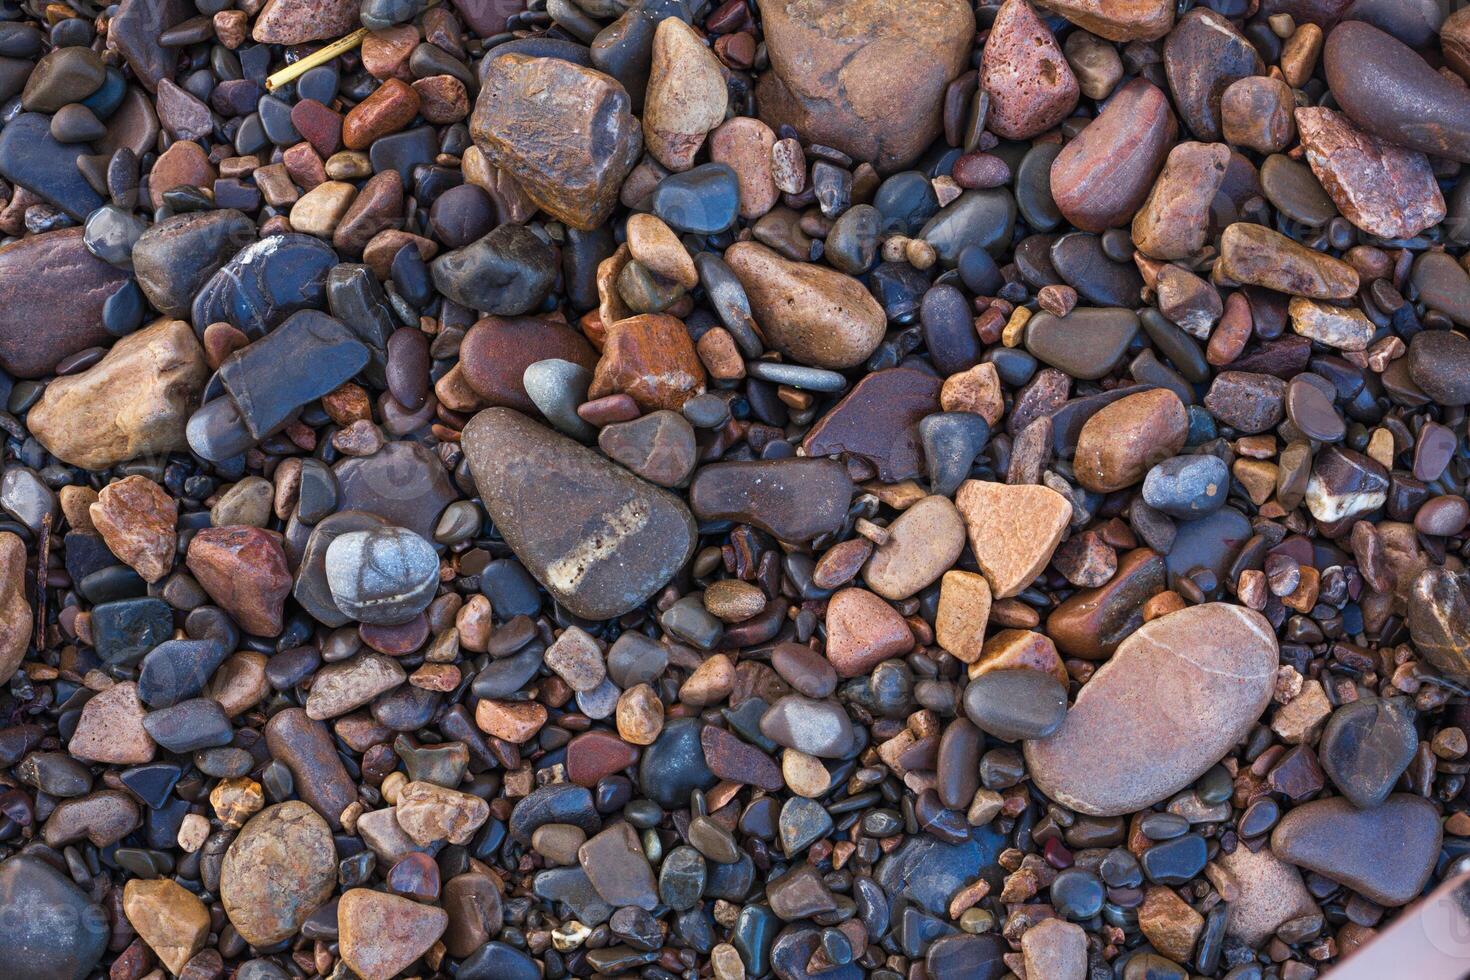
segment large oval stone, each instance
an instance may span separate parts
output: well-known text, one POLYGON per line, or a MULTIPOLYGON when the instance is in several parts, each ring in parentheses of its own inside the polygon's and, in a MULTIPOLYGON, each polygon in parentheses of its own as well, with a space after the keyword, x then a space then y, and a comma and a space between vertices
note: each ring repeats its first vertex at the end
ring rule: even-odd
POLYGON ((464 429, 462 444, 487 511, 511 549, 538 581, 573 614, 590 619, 612 619, 638 606, 671 579, 692 553, 696 540, 696 526, 686 506, 673 495, 631 474, 602 456, 508 408, 490 408, 479 413, 464 429))
POLYGON ((269 946, 295 935, 310 914, 331 897, 336 879, 336 851, 329 826, 308 804, 298 801, 289 801, 267 808, 252 818, 229 846, 221 868, 220 887, 221 901, 232 924, 246 941, 257 946, 269 946))
POLYGON ((1270 701, 1278 659, 1277 641, 1268 622, 1258 612, 1225 603, 1209 603, 1182 609, 1149 622, 1129 636, 1083 688, 1059 731, 1049 738, 1025 743, 1025 755, 1034 781, 1048 796, 1081 813, 1112 817, 1142 809, 1185 788, 1219 760, 1254 725, 1270 701))

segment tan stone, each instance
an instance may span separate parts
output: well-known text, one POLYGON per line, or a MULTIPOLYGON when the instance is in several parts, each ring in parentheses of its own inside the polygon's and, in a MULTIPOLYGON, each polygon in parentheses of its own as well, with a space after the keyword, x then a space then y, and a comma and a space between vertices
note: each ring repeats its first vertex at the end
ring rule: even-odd
POLYGON ((177 501, 164 489, 145 477, 135 474, 105 486, 90 510, 91 520, 112 553, 137 572, 147 582, 157 582, 169 573, 174 563, 177 535, 175 530, 178 512, 177 501))
POLYGON ((936 640, 941 647, 962 662, 973 663, 980 658, 992 601, 989 583, 983 575, 960 570, 952 570, 943 574, 935 623, 936 640))
POLYGON ((153 761, 156 745, 141 724, 146 711, 139 699, 135 681, 119 682, 92 697, 83 707, 75 730, 67 746, 70 755, 80 760, 119 765, 144 764, 153 761))
POLYGON ((399 825, 419 846, 426 846, 444 840, 457 845, 466 845, 489 817, 489 804, 479 797, 423 781, 410 781, 399 789, 394 812, 399 825))
POLYGON ((131 926, 148 945, 172 974, 180 974, 188 960, 202 949, 209 933, 210 919, 209 912, 199 898, 169 877, 149 880, 134 879, 126 882, 123 894, 123 909, 131 926))
POLYGON ((990 584, 993 596, 998 599, 1018 595, 1045 569, 1072 517, 1071 503, 1055 490, 1037 485, 1014 485, 968 480, 959 488, 955 501, 966 523, 970 542, 978 564, 990 584))
POLYGON ((1139 928, 1158 951, 1176 962, 1188 962, 1204 925, 1204 918, 1179 896, 1173 889, 1160 886, 1151 886, 1146 889, 1143 902, 1138 911, 1139 928))
POLYGON ((694 29, 676 16, 659 21, 654 35, 642 123, 645 147, 656 160, 672 171, 682 171, 690 168, 708 133, 724 120, 728 99, 725 79, 727 72, 694 29))
POLYGON ((97 364, 83 372, 54 380, 27 416, 27 427, 48 451, 69 464, 91 470, 102 470, 139 456, 186 450, 185 425, 197 402, 209 373, 202 349, 187 321, 161 320, 119 340, 97 364))

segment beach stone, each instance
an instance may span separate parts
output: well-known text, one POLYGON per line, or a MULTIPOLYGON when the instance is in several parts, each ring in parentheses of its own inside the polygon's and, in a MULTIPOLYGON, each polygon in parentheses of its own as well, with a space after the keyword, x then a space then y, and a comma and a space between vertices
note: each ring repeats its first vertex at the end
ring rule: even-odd
POLYGON ((1328 33, 1322 56, 1323 72, 1338 103, 1355 124, 1391 144, 1462 162, 1470 162, 1470 91, 1440 75, 1408 45, 1371 24, 1355 20, 1338 25, 1328 33))
POLYGON ((462 445, 489 515, 527 570, 560 602, 576 614, 593 620, 615 617, 641 604, 680 569, 695 547, 695 524, 682 502, 593 452, 507 408, 491 408, 478 413, 464 431, 462 445))
POLYGON ((186 556, 186 565, 205 591, 249 633, 262 636, 274 636, 281 633, 285 600, 292 584, 279 534, 256 527, 234 526, 202 529, 191 539, 186 556))
POLYGON ((493 165, 515 175, 516 181, 534 203, 553 217, 581 230, 592 230, 606 221, 616 204, 619 189, 643 149, 638 119, 632 115, 629 95, 620 83, 598 71, 557 58, 535 58, 520 54, 504 54, 488 60, 470 126, 473 139, 493 165))
POLYGON ((882 661, 904 654, 914 646, 914 638, 903 618, 892 606, 871 592, 858 588, 847 588, 838 592, 829 600, 827 614, 828 633, 826 655, 840 677, 854 677, 866 674, 882 661))
POLYGON ((679 410, 690 398, 705 392, 706 373, 683 322, 672 316, 654 313, 629 317, 610 325, 604 340, 602 356, 597 363, 588 393, 590 400, 618 393, 628 394, 644 410, 679 410))
POLYGON ((1243 284, 1260 286, 1288 294, 1326 300, 1344 300, 1355 296, 1359 285, 1358 274, 1350 265, 1329 255, 1309 249, 1274 231, 1259 225, 1237 222, 1227 227, 1221 237, 1219 258, 1215 267, 1215 274, 1243 284))
POLYGON ((689 501, 695 516, 702 520, 730 520, 752 524, 784 541, 801 542, 834 532, 843 526, 854 487, 843 466, 833 460, 791 458, 756 461, 715 462, 699 469, 690 488, 689 501))
POLYGON ((874 551, 862 571, 869 588, 884 598, 896 601, 905 599, 938 580, 957 560, 965 544, 965 525, 960 513, 947 497, 932 495, 921 499, 905 510, 888 526, 888 539, 874 551))
POLYGON ((962 484, 955 498, 956 505, 964 519, 976 561, 989 584, 994 598, 1002 599, 1019 594, 1045 569, 1071 520, 1073 507, 1066 498, 1050 488, 1032 484, 1007 484, 970 480, 962 484))
POLYGON ((1410 238, 1439 223, 1446 215, 1445 203, 1429 162, 1423 154, 1385 142, 1355 127, 1346 117, 1321 106, 1296 109, 1296 123, 1309 165, 1343 216, 1368 233, 1386 238, 1410 238))
POLYGON ((138 685, 133 682, 121 682, 94 696, 83 706, 77 726, 66 748, 73 758, 100 763, 122 765, 140 765, 153 761, 156 746, 142 725, 145 711, 138 695, 138 685))
POLYGON ((123 908, 129 923, 171 973, 181 974, 186 963, 203 948, 210 931, 210 916, 202 901, 195 895, 170 878, 147 880, 134 879, 127 882, 123 892, 123 908))
POLYGON ((1115 816, 1144 808, 1186 787, 1223 756, 1256 723, 1270 700, 1278 661, 1276 637, 1263 616, 1243 607, 1218 602, 1183 608, 1146 623, 1128 637, 1082 689, 1060 729, 1050 738, 1024 743, 1025 757, 1034 781, 1048 796, 1079 812, 1097 816, 1115 816))
POLYGON ((672 172, 690 169, 708 134, 724 121, 728 101, 724 68, 694 29, 677 17, 667 17, 659 21, 654 33, 649 74, 642 117, 643 141, 649 154, 672 172))
POLYGON ((103 358, 88 370, 53 381, 27 417, 27 427, 50 453, 73 465, 99 471, 141 455, 186 450, 184 426, 209 373, 203 352, 187 322, 180 320, 163 320, 118 340, 103 358))
POLYGON ((1117 91, 1097 118, 1063 148, 1051 165, 1051 194, 1058 209, 1069 222, 1086 231, 1098 232, 1128 223, 1142 205, 1177 135, 1177 124, 1165 93, 1145 80, 1135 79, 1117 91))
POLYGON ((1139 250, 1156 259, 1165 260, 1189 259, 1204 247, 1209 232, 1211 216, 1216 197, 1225 178, 1230 158, 1229 148, 1217 143, 1182 142, 1170 150, 1163 169, 1143 205, 1132 220, 1132 237, 1139 250))
POLYGON ((80 980, 91 975, 108 947, 109 922, 101 907, 71 881, 69 876, 38 853, 20 852, 0 863, 0 896, 7 908, 31 910, 33 914, 23 915, 0 936, 0 950, 11 963, 25 963, 25 971, 41 976, 80 980))
POLYGON ((817 367, 839 370, 856 366, 866 360, 883 338, 887 320, 882 308, 859 281, 830 268, 809 263, 789 261, 767 247, 754 242, 740 242, 727 249, 724 258, 747 293, 752 310, 770 344, 795 361, 817 367))
POLYGON ((1112 41, 1157 40, 1169 32, 1174 22, 1174 5, 1166 0, 1038 0, 1038 6, 1058 14, 1087 31, 1112 41))
POLYGON ((17 378, 37 378, 51 373, 57 362, 84 349, 105 343, 109 337, 103 325, 103 309, 109 298, 127 285, 128 273, 97 258, 85 247, 83 228, 69 228, 26 237, 0 248, 0 302, 8 312, 0 329, 0 366, 17 378), (44 333, 30 328, 36 322, 47 323, 44 333))
POLYGON ((399 896, 363 888, 353 888, 344 893, 338 903, 337 922, 338 942, 343 963, 364 980, 390 980, 426 953, 443 934, 448 924, 448 916, 444 909, 419 903, 399 896))
POLYGON ((581 334, 563 324, 534 317, 508 317, 490 316, 477 321, 465 336, 460 348, 460 370, 465 381, 484 401, 487 406, 504 406, 528 414, 537 410, 524 387, 524 373, 530 365, 542 360, 558 359, 575 364, 590 371, 597 364, 597 355, 581 334))
POLYGON ((394 625, 407 622, 422 612, 433 598, 439 584, 439 560, 431 544, 415 533, 403 528, 384 527, 379 529, 349 532, 334 539, 326 551, 325 569, 334 604, 345 614, 358 621, 378 625, 394 625))
POLYGON ((760 0, 761 25, 772 68, 757 81, 756 100, 762 119, 774 129, 790 124, 807 141, 831 146, 886 173, 902 170, 917 158, 940 133, 940 107, 946 87, 967 68, 976 24, 969 4, 951 0, 916 6, 893 0, 804 3, 797 0, 760 0), (887 81, 895 77, 906 79, 901 91, 887 81))
POLYGON ((1360 810, 1344 797, 1314 800, 1288 810, 1271 834, 1271 850, 1283 860, 1347 886, 1375 903, 1388 907, 1404 906, 1419 896, 1434 869, 1443 836, 1437 810, 1426 798, 1397 793, 1372 809, 1360 810))
POLYGON ((1126 396, 1101 409, 1084 424, 1078 438, 1073 470, 1078 481, 1089 490, 1105 493, 1123 489, 1140 481, 1155 463, 1175 455, 1182 449, 1189 434, 1189 417, 1178 396, 1168 389, 1156 389, 1126 396))
POLYGON ((310 806, 296 800, 269 806, 251 818, 226 850, 220 872, 220 900, 229 919, 244 940, 258 946, 269 946, 295 935, 311 914, 332 896, 336 878, 336 854, 329 826, 310 806))
POLYGON ((987 127, 998 136, 1014 140, 1028 139, 1056 126, 1071 113, 1079 97, 1078 83, 1055 38, 1026 0, 1006 0, 996 15, 983 51, 980 69, 980 86, 991 97, 987 127))

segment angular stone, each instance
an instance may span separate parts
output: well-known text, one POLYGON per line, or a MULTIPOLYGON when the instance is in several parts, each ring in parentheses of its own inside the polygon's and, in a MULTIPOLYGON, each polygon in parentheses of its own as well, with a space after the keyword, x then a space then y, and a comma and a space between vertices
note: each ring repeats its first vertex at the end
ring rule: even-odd
POLYGON ((1296 109, 1296 123, 1309 165, 1344 217, 1368 233, 1385 238, 1410 238, 1439 223, 1446 216, 1445 202, 1428 159, 1423 154, 1384 142, 1356 127, 1345 117, 1322 106, 1296 109))
POLYGON ((310 915, 333 895, 338 860, 329 826, 309 805, 298 801, 289 801, 268 807, 252 817, 226 850, 220 871, 219 898, 232 925, 247 942, 260 947, 271 946, 295 935, 310 915))
POLYGON ((751 308, 768 342, 780 352, 803 364, 838 370, 853 367, 865 361, 882 339, 887 321, 881 306, 859 281, 827 267, 810 263, 789 261, 774 251, 756 242, 740 242, 725 251, 725 260, 748 294, 751 308))
POLYGON ((1164 93, 1146 81, 1137 78, 1116 91, 1098 117, 1062 149, 1051 165, 1050 184, 1053 201, 1066 219, 1083 230, 1097 232, 1128 223, 1144 202, 1177 135, 1177 123, 1164 93))
POLYGON ((1055 38, 1026 0, 1006 0, 996 15, 982 53, 979 84, 991 99, 987 127, 998 136, 1014 140, 1029 139, 1059 124, 1076 106, 1079 94, 1078 83, 1055 38))
POLYGON ((761 24, 771 64, 757 84, 756 99, 762 119, 774 129, 789 123, 808 141, 830 145, 887 173, 903 169, 920 155, 940 132, 940 106, 947 85, 967 68, 975 32, 974 14, 969 4, 956 0, 915 5, 896 0, 823 0, 817 4, 789 0, 760 0, 761 24), (901 90, 890 82, 894 77, 905 79, 901 90))
POLYGON ((84 244, 84 230, 79 227, 32 235, 0 248, 0 305, 7 311, 0 329, 0 367, 18 378, 37 378, 51 373, 59 361, 89 347, 101 345, 108 340, 102 317, 105 302, 128 282, 128 273, 94 257, 84 244), (33 328, 38 322, 47 325, 44 331, 33 328))
POLYGON ((390 980, 430 950, 448 926, 448 915, 443 909, 398 896, 363 888, 353 888, 343 894, 337 908, 338 942, 343 963, 364 980, 390 980))
POLYGON ((993 596, 998 599, 1014 596, 1024 590, 1046 567, 1072 517, 1072 504, 1059 493, 1046 487, 1032 484, 1007 484, 970 480, 962 484, 954 500, 964 519, 977 563, 989 582, 993 596))
POLYGON ((516 53, 488 59, 471 124, 472 137, 492 164, 512 174, 533 202, 553 217, 581 230, 593 230, 607 219, 615 205, 621 184, 638 158, 642 145, 638 119, 632 115, 629 97, 621 84, 600 72, 556 58, 534 58, 516 53))
POLYGON ((575 614, 590 619, 614 618, 641 604, 681 568, 696 546, 696 530, 692 516, 679 499, 627 472, 603 457, 507 408, 489 408, 478 414, 464 430, 462 445, 489 515, 527 569, 559 601, 575 614))
POLYGON ((752 524, 784 541, 805 542, 841 529, 855 488, 843 465, 831 460, 794 457, 783 459, 713 463, 700 468, 690 488, 689 502, 695 516, 701 520, 728 520, 752 524))
POLYGON ((1443 837, 1437 808, 1425 798, 1399 793, 1371 810, 1359 810, 1343 797, 1313 800, 1286 812, 1271 834, 1271 849, 1279 858, 1345 885, 1377 904, 1389 907, 1404 906, 1419 896, 1435 867, 1443 837))
POLYGON ((1272 230, 1260 225, 1237 222, 1227 227, 1221 237, 1220 256, 1215 267, 1215 275, 1243 284, 1260 286, 1288 294, 1327 300, 1346 300, 1356 295, 1359 285, 1358 273, 1350 265, 1329 255, 1311 250, 1272 230))
POLYGON ((1251 729, 1271 699, 1278 659, 1276 636, 1263 616, 1243 607, 1217 602, 1183 608, 1151 621, 1123 641, 1109 661, 1084 686, 1061 728, 1050 738, 1025 743, 1025 756, 1034 781, 1048 796, 1073 809, 1095 816, 1115 816, 1144 808, 1190 785, 1251 729), (1148 698, 1137 698, 1137 690, 1151 691, 1148 698))
POLYGON ((118 340, 108 353, 89 370, 53 381, 27 416, 27 427, 52 454, 73 465, 100 471, 142 455, 186 450, 185 427, 188 414, 203 389, 209 371, 203 351, 186 321, 163 320, 118 340))

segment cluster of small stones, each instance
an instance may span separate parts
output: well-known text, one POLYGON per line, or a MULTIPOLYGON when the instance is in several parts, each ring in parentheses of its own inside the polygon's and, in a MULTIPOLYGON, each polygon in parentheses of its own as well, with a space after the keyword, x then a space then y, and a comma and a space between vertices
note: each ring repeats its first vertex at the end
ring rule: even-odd
POLYGON ((1470 444, 1470 11, 1426 0, 129 0, 115 5, 0 1, 0 974, 52 978, 560 980, 569 977, 717 980, 1309 980, 1365 946, 1435 884, 1470 869, 1470 444))

